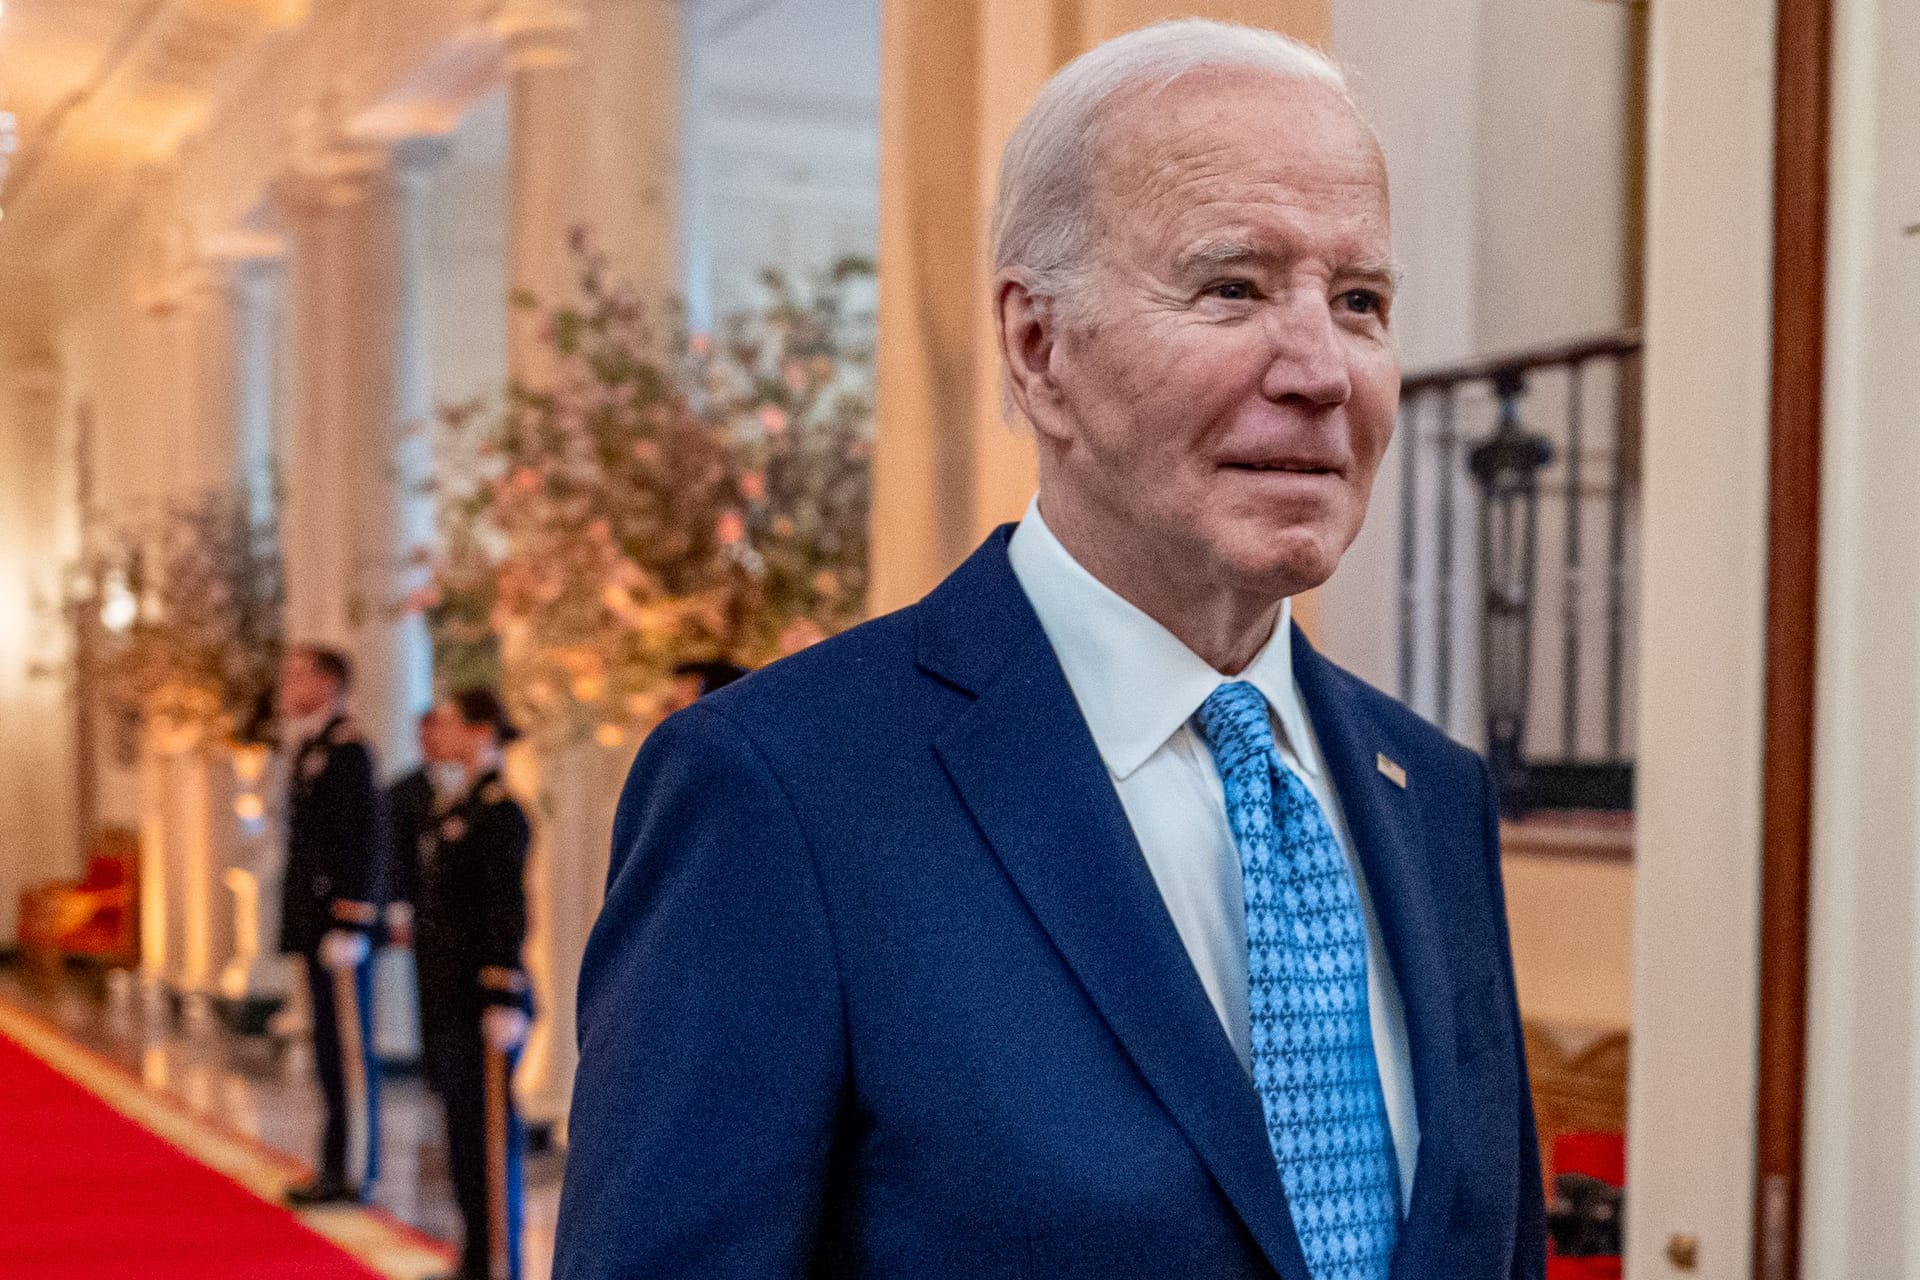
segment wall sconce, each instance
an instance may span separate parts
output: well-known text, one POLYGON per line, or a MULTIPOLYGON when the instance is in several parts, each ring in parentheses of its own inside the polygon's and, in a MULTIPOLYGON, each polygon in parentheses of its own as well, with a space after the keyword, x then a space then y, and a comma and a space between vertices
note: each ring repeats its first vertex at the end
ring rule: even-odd
POLYGON ((102 587, 100 613, 101 624, 110 632, 122 633, 129 629, 138 618, 139 601, 122 574, 115 570, 108 575, 102 587))
POLYGON ((264 776, 270 756, 269 748, 262 744, 250 743, 233 748, 233 767, 237 781, 250 787, 259 783, 264 776))
POLYGON ((233 811, 247 837, 259 837, 266 829, 267 807, 262 791, 270 757, 269 749, 264 744, 250 743, 231 748, 230 756, 238 790, 233 801, 233 811))

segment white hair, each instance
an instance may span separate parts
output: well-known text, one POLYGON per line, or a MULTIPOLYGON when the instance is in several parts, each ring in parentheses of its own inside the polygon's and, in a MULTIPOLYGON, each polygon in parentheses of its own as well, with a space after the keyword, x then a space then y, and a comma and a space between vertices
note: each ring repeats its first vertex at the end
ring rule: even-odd
POLYGON ((1070 62, 1049 80, 1012 134, 1002 154, 991 235, 993 272, 1015 268, 1033 293, 1058 299, 1078 280, 1094 225, 1093 175, 1107 109, 1120 91, 1142 87, 1155 91, 1198 69, 1248 68, 1283 77, 1324 83, 1353 105, 1343 72, 1328 56, 1310 45, 1270 30, 1190 17, 1156 23, 1109 40, 1070 62))

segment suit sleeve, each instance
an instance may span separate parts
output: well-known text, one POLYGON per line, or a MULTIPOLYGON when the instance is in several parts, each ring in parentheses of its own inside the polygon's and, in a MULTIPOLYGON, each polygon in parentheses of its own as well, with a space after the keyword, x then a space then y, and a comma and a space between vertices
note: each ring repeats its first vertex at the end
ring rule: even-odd
POLYGON ((1536 1124, 1512 959, 1512 949, 1501 870, 1498 791, 1490 770, 1482 759, 1481 764, 1485 834, 1484 845, 1489 861, 1489 875, 1508 989, 1516 993, 1511 1018, 1519 1078, 1516 1136, 1519 1147, 1518 1211, 1511 1272, 1513 1280, 1543 1280, 1546 1270, 1547 1235, 1544 1193, 1536 1124))
POLYGON ((617 817, 608 896, 587 948, 580 984, 581 1057, 571 1115, 568 1171, 559 1216, 555 1275, 562 1280, 670 1280, 725 1276, 739 1280, 771 1280, 809 1275, 827 1195, 827 1173, 848 1072, 842 995, 820 881, 796 814, 778 779, 743 731, 698 703, 655 729, 632 768, 617 817))
POLYGON ((331 905, 332 927, 354 929, 371 935, 378 931, 388 838, 384 825, 382 797, 375 778, 372 757, 365 744, 349 740, 331 747, 327 767, 330 798, 329 811, 333 816, 333 899, 331 905))
POLYGON ((484 1003, 509 1005, 532 1012, 531 985, 521 959, 527 928, 527 912, 524 876, 532 830, 519 805, 509 803, 489 807, 482 873, 485 879, 482 966, 479 979, 484 1003))

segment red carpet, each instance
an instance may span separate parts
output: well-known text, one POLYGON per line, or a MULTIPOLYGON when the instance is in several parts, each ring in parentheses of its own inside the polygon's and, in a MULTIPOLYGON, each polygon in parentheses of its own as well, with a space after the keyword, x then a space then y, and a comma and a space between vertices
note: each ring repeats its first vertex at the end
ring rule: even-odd
POLYGON ((8 1280, 379 1280, 377 1274, 302 1225, 298 1220, 143 1129, 6 1038, 0 1036, 0 1276, 8 1280))

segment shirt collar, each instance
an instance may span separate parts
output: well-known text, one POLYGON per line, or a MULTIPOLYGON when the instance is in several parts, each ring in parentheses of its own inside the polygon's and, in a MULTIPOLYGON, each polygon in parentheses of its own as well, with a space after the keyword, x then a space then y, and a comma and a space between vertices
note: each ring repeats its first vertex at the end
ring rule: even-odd
POLYGON ((289 720, 286 743, 290 748, 299 751, 320 738, 341 714, 337 707, 330 706, 309 716, 289 720))
POLYGON ((1293 677, 1290 640, 1291 602, 1285 600, 1273 635, 1243 672, 1230 677, 1214 669, 1162 625, 1093 576, 1061 544, 1040 515, 1036 497, 1013 535, 1008 549, 1013 571, 1039 617, 1106 766, 1120 780, 1133 774, 1185 724, 1219 685, 1237 680, 1253 684, 1265 696, 1294 759, 1309 773, 1317 773, 1317 759, 1293 677))

